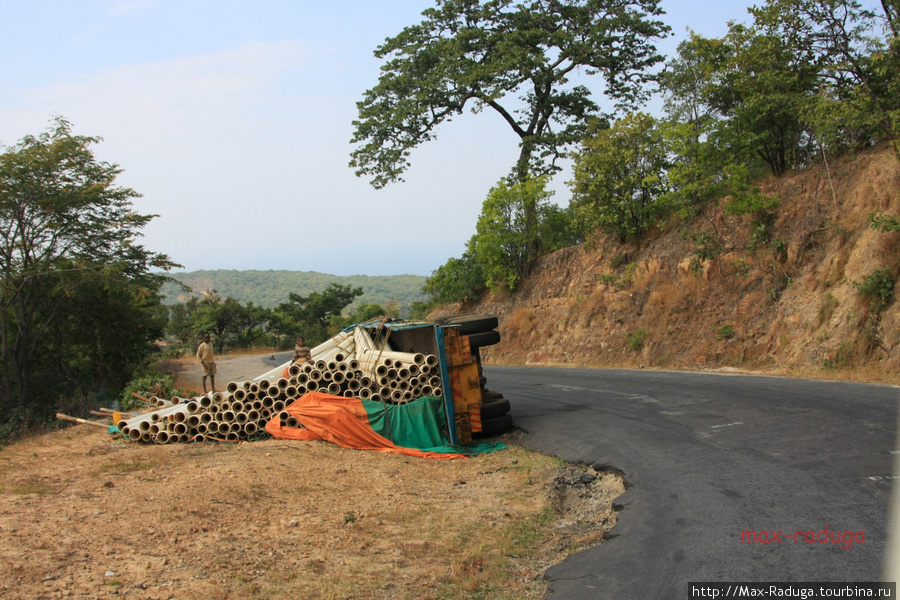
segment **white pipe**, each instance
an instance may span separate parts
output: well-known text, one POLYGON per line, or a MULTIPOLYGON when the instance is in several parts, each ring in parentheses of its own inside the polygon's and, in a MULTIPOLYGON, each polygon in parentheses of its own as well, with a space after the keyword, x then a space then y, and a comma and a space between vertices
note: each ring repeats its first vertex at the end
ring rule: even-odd
POLYGON ((338 347, 340 343, 350 337, 352 335, 347 332, 342 332, 313 348, 310 352, 310 356, 313 361, 318 360, 320 355, 330 351, 338 347))
POLYGON ((280 366, 276 367, 269 371, 257 377, 252 380, 254 382, 258 382, 264 379, 271 379, 280 377, 283 372, 285 368, 289 368, 293 360, 289 360, 280 366))

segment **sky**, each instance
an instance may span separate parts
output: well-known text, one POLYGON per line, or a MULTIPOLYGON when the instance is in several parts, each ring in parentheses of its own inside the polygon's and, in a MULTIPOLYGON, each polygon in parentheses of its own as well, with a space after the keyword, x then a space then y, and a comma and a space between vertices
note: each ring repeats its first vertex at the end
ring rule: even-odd
MULTIPOLYGON (((139 213, 158 215, 143 231, 142 243, 151 251, 164 253, 186 270, 213 269, 303 270, 342 275, 429 275, 451 257, 460 257, 473 233, 485 194, 513 167, 518 151, 518 138, 495 113, 467 114, 441 126, 436 139, 415 149, 404 182, 377 191, 348 167, 356 104, 377 81, 381 64, 372 51, 387 38, 416 23, 434 0, 363 1, 359 0, 0 0, 0 144, 9 147, 25 136, 44 132, 56 114, 70 121, 76 134, 103 137, 93 149, 98 159, 118 164, 124 171, 116 182, 142 194, 133 204, 139 213)), ((688 28, 707 36, 723 36, 729 20, 748 21, 749 0, 662 0, 673 34, 657 46, 670 56, 688 28)), ((568 202, 567 173, 555 178, 556 202, 564 206, 568 202)))

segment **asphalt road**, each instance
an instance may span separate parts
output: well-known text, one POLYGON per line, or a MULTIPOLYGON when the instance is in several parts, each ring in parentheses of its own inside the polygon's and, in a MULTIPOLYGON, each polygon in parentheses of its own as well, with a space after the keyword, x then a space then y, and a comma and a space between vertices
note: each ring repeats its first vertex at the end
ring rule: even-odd
POLYGON ((528 432, 522 442, 530 448, 576 462, 608 464, 623 471, 630 487, 616 502, 623 506, 609 542, 576 554, 547 571, 552 599, 671 599, 688 597, 688 582, 880 581, 887 548, 889 495, 894 486, 899 393, 896 387, 761 377, 645 371, 486 367, 487 387, 510 398, 515 425, 528 432), (741 531, 768 532, 751 544, 741 531), (806 531, 816 532, 808 544, 806 531))

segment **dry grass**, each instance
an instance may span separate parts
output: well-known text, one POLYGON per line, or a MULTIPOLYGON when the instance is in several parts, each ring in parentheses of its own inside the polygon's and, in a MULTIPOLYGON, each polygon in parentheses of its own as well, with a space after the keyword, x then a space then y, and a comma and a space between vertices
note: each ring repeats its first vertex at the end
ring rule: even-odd
POLYGON ((555 459, 523 450, 508 436, 509 449, 465 460, 431 460, 345 449, 323 442, 264 441, 233 444, 147 446, 120 441, 95 428, 78 426, 16 443, 0 451, 0 527, 5 539, 0 551, 0 597, 14 599, 71 596, 104 597, 111 591, 128 598, 231 599, 287 600, 296 598, 446 600, 539 598, 547 591, 541 573, 576 549, 599 542, 616 520, 610 503, 623 489, 620 478, 604 473, 589 487, 558 486, 557 477, 573 469, 555 459), (559 495, 568 490, 569 503, 560 511, 559 495))

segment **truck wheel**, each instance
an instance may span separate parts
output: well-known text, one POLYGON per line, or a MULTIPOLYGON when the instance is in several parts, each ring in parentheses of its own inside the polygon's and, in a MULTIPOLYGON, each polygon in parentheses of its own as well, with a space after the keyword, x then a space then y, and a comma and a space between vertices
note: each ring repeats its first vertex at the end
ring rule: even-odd
POLYGON ((489 331, 487 332, 476 333, 468 335, 470 348, 478 348, 493 345, 499 343, 501 339, 499 331, 489 331))
POLYGON ((480 409, 482 421, 495 418, 504 415, 510 411, 510 404, 509 400, 502 397, 483 402, 480 409))
POLYGON ((480 314, 467 314, 465 315, 459 315, 438 319, 438 323, 444 325, 458 325, 460 334, 467 335, 474 333, 487 332, 495 329, 498 325, 498 319, 496 316, 480 314))
POLYGON ((513 423, 511 415, 508 413, 500 416, 488 419, 482 419, 482 430, 479 435, 485 436, 488 435, 495 435, 507 432, 513 427, 513 423))

